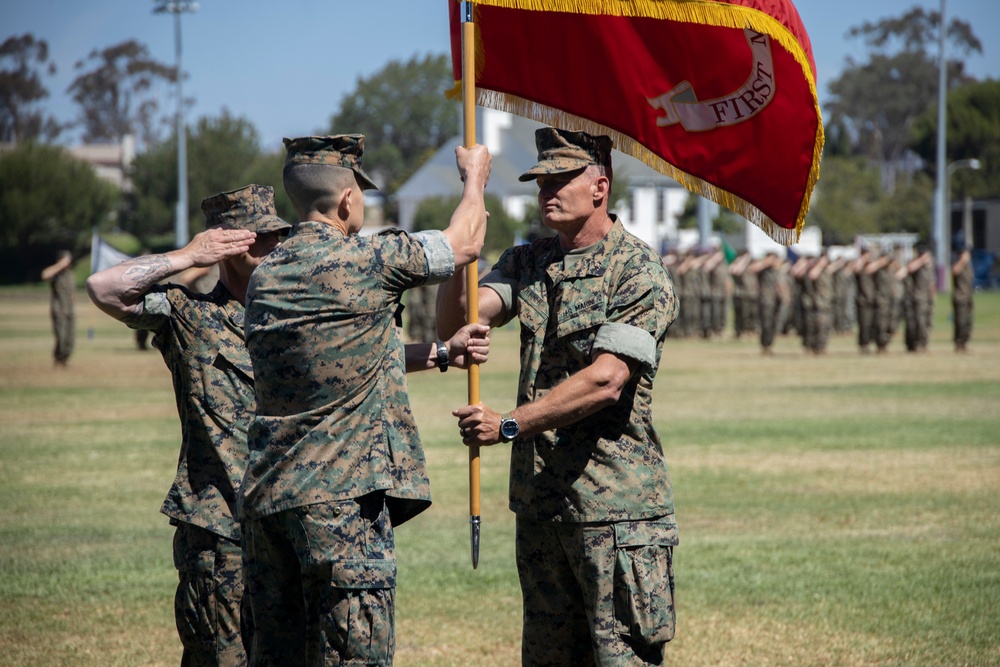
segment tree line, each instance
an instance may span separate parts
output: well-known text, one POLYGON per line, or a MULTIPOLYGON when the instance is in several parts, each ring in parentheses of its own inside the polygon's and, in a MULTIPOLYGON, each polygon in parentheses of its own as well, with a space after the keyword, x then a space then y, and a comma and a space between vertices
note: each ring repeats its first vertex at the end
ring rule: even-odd
MULTIPOLYGON (((0 43, 0 245, 0 256, 30 247, 59 245, 82 251, 94 226, 129 234, 136 249, 164 250, 171 246, 177 186, 176 162, 177 140, 172 119, 177 69, 154 59, 145 45, 132 40, 93 51, 74 65, 77 74, 68 89, 79 114, 65 123, 46 113, 47 79, 55 73, 46 42, 26 33, 0 43), (117 143, 127 134, 136 138, 137 153, 130 175, 132 187, 123 193, 97 178, 92 169, 68 157, 59 142, 72 131, 86 143, 117 143)), ((936 144, 937 47, 941 15, 917 7, 899 16, 854 26, 846 37, 861 44, 823 96, 827 142, 808 223, 820 226, 827 243, 850 243, 858 233, 913 232, 929 238, 936 144)), ((368 78, 362 78, 330 116, 325 131, 355 128, 368 136, 367 164, 381 188, 389 221, 395 217, 394 193, 443 143, 459 133, 459 109, 443 95, 453 82, 449 58, 441 53, 390 62, 368 78)), ((947 101, 948 161, 977 157, 983 169, 957 171, 952 198, 1000 195, 1000 81, 977 81, 965 72, 963 58, 983 50, 970 24, 956 18, 947 25, 949 88, 947 101)), ((189 219, 192 234, 202 229, 201 198, 254 181, 280 185, 283 154, 263 150, 256 127, 246 118, 224 109, 219 115, 199 117, 188 125, 189 219)), ((523 221, 504 221, 501 237, 490 241, 502 245, 523 221)), ((278 213, 295 219, 289 202, 276 186, 278 213)), ((693 224, 692 206, 680 223, 693 224)))

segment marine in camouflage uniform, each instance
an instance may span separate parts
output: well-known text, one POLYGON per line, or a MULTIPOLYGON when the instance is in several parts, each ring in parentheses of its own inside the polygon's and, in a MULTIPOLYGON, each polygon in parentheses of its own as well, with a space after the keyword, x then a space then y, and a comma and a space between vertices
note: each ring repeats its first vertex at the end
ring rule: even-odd
POLYGON ((765 257, 752 263, 749 268, 757 277, 758 289, 758 315, 760 327, 760 343, 764 354, 771 354, 778 326, 778 318, 780 303, 778 284, 780 260, 775 253, 770 253, 765 257))
POLYGON ((863 355, 869 353, 869 347, 875 339, 875 323, 874 314, 876 294, 873 275, 865 269, 873 259, 871 251, 866 249, 861 252, 854 268, 855 288, 855 305, 858 333, 858 348, 863 355))
POLYGON ((815 322, 811 316, 814 310, 814 283, 809 280, 809 273, 815 259, 807 256, 801 256, 794 263, 791 270, 791 274, 795 282, 796 307, 798 318, 798 322, 796 328, 804 348, 808 351, 812 349, 812 342, 815 335, 815 322))
POLYGON ((711 335, 718 337, 722 336, 725 331, 729 298, 732 290, 727 262, 725 260, 725 255, 721 249, 717 249, 712 255, 707 265, 710 269, 709 280, 711 299, 711 335))
MULTIPOLYGON (((480 320, 495 326, 516 318, 520 324, 521 354, 517 407, 505 416, 480 403, 456 410, 465 444, 490 445, 511 439, 510 507, 516 514, 516 555, 523 599, 522 665, 601 665, 662 664, 664 646, 674 635, 672 551, 678 540, 671 485, 662 444, 652 424, 651 393, 667 329, 678 314, 677 300, 663 264, 653 250, 624 230, 620 221, 606 211, 611 175, 610 138, 545 127, 535 133, 540 162, 520 178, 538 180, 539 204, 546 225, 559 235, 507 250, 480 284, 480 320)), ((462 285, 453 279, 439 289, 439 335, 461 324, 462 285)))
POLYGON ((809 272, 808 280, 812 283, 812 334, 810 348, 813 354, 825 354, 832 326, 832 313, 834 301, 834 282, 832 266, 827 255, 819 256, 809 272))
POLYGON ((900 280, 897 274, 897 266, 894 258, 891 254, 886 254, 869 263, 866 270, 872 276, 875 290, 875 302, 873 314, 875 325, 875 341, 879 353, 885 354, 898 325, 899 316, 898 305, 898 296, 900 280))
POLYGON ((904 282, 904 311, 906 327, 905 334, 905 342, 907 350, 913 352, 925 352, 928 346, 933 314, 935 272, 932 253, 925 247, 921 246, 916 257, 907 264, 904 282))
MULTIPOLYGON (((396 576, 394 529, 426 509, 431 501, 425 459, 408 399, 405 371, 436 366, 429 351, 440 346, 425 344, 422 358, 411 358, 409 345, 404 352, 398 315, 404 290, 449 278, 457 266, 476 261, 484 239, 486 216, 483 195, 491 161, 485 148, 459 149, 459 167, 466 185, 462 201, 447 230, 358 236, 364 217, 364 190, 376 187, 361 167, 365 138, 359 134, 286 139, 285 188, 301 219, 285 242, 254 273, 248 289, 246 338, 255 375, 256 413, 249 430, 250 457, 239 506, 244 530, 248 588, 255 629, 250 665, 291 667, 321 665, 391 665, 394 651, 394 599, 396 576)), ((455 347, 449 341, 443 362, 457 361, 455 347)))
POLYGON ((968 249, 963 249, 951 270, 953 283, 952 299, 954 331, 953 338, 956 352, 966 352, 973 325, 974 305, 973 299, 974 289, 974 277, 971 259, 971 254, 968 249))
POLYGON ((851 302, 853 301, 852 296, 853 278, 850 274, 850 262, 845 258, 841 257, 831 262, 827 270, 831 274, 832 284, 831 317, 831 332, 839 334, 853 330, 851 302))
POLYGON ((179 251, 136 258, 91 276, 86 286, 98 307, 133 328, 152 331, 152 345, 160 351, 171 373, 181 424, 182 439, 177 474, 161 509, 175 527, 173 559, 180 578, 175 597, 176 624, 183 645, 182 666, 238 666, 248 664, 243 642, 250 643, 252 632, 249 616, 241 611, 244 590, 240 527, 235 514, 238 491, 247 461, 247 430, 254 407, 254 375, 244 341, 244 301, 249 275, 291 226, 275 214, 272 187, 252 185, 203 200, 207 229, 179 251), (220 263, 219 283, 207 295, 177 284, 156 284, 163 279, 220 263))
POLYGON ((42 279, 50 282, 51 294, 50 310, 55 341, 53 352, 55 366, 66 366, 74 348, 75 328, 74 303, 76 286, 74 274, 72 270, 72 254, 68 251, 60 251, 58 261, 42 270, 42 279))

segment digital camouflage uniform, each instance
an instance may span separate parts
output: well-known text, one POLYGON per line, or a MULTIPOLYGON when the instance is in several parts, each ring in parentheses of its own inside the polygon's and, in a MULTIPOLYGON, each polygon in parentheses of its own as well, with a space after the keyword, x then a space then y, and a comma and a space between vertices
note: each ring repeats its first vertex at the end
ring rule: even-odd
MULTIPOLYGON (((454 272, 454 253, 442 232, 386 233, 374 236, 345 235, 327 223, 299 221, 288 239, 254 271, 247 293, 247 343, 255 369, 257 412, 249 432, 250 459, 240 505, 248 564, 248 588, 255 621, 255 642, 250 656, 253 665, 389 665, 394 651, 393 613, 396 572, 393 529, 430 506, 430 492, 424 455, 408 400, 403 343, 398 315, 402 294, 409 288, 446 279, 454 272)), ((290 143, 288 159, 324 159, 320 151, 290 143)))
POLYGON ((855 293, 855 303, 858 331, 858 344, 861 352, 867 352, 870 344, 876 340, 876 330, 874 313, 875 309, 876 296, 874 279, 872 275, 866 272, 865 268, 862 264, 855 273, 856 288, 855 293))
MULTIPOLYGON (((711 334, 720 337, 725 332, 730 288, 729 272, 727 263, 723 256, 716 264, 711 271, 709 279, 711 298, 711 334)), ((723 251, 717 251, 721 255, 723 251)))
POLYGON ((732 298, 734 334, 736 338, 740 338, 745 330, 745 302, 746 298, 745 281, 745 276, 746 270, 735 271, 734 266, 745 261, 745 256, 742 252, 733 265, 730 266, 732 285, 732 298))
POLYGON ((970 339, 973 325, 974 307, 974 273, 971 261, 967 261, 960 271, 956 274, 953 273, 953 287, 952 298, 954 331, 953 338, 957 351, 964 351, 970 339))
POLYGON ((74 314, 75 280, 74 272, 70 266, 56 274, 51 281, 51 315, 55 340, 53 354, 55 362, 60 365, 65 365, 73 352, 75 337, 75 318, 74 314))
MULTIPOLYGON (((133 329, 153 332, 152 344, 161 353, 171 373, 181 423, 182 439, 176 478, 161 508, 175 527, 172 557, 180 578, 175 597, 175 619, 184 650, 181 667, 240 666, 248 664, 244 644, 253 634, 248 614, 241 613, 244 586, 240 528, 234 511, 247 460, 247 430, 254 406, 254 375, 244 341, 244 306, 220 282, 206 295, 175 284, 155 285, 144 295, 143 314, 128 316, 122 321, 133 329)), ((289 229, 289 225, 275 215, 272 187, 253 185, 205 199, 202 203, 207 228, 223 224, 260 233, 289 229)))
POLYGON ((873 275, 873 282, 875 290, 875 304, 873 312, 875 327, 875 341, 880 351, 885 351, 890 343, 898 325, 899 318, 898 303, 898 294, 900 282, 895 273, 897 267, 894 262, 877 270, 873 275))
POLYGON ((540 399, 566 378, 588 366, 595 352, 605 350, 641 363, 616 404, 570 425, 512 442, 509 507, 517 514, 517 559, 523 599, 522 665, 625 665, 638 658, 657 665, 662 661, 664 643, 674 636, 672 548, 678 543, 671 484, 663 449, 652 423, 651 391, 667 329, 677 315, 678 307, 673 288, 658 256, 616 222, 603 240, 591 247, 565 254, 555 237, 507 250, 482 283, 501 295, 508 319, 519 319, 522 351, 517 405, 540 399))
POLYGON ((176 622, 184 649, 184 665, 245 665, 246 657, 241 640, 240 611, 243 590, 240 530, 234 516, 237 493, 247 459, 246 432, 253 409, 253 373, 243 341, 244 308, 220 283, 206 296, 172 284, 154 286, 144 297, 144 314, 123 320, 132 328, 153 331, 152 345, 160 350, 172 376, 183 435, 176 478, 161 508, 175 526, 174 563, 180 576, 175 599, 176 622))
POLYGON ((779 298, 777 282, 779 278, 779 269, 769 264, 763 268, 757 273, 758 291, 758 316, 760 328, 760 342, 763 349, 767 350, 771 348, 774 342, 778 323, 779 298))
POLYGON ((838 333, 847 333, 853 331, 854 324, 856 317, 854 309, 854 297, 855 283, 853 275, 853 268, 851 262, 845 261, 841 267, 834 273, 834 331, 838 333))
POLYGON ((928 261, 919 268, 913 277, 914 297, 913 305, 914 311, 914 322, 916 326, 914 341, 916 350, 925 350, 928 346, 933 323, 934 295, 934 288, 936 277, 936 271, 933 261, 928 261))
POLYGON ((815 279, 807 277, 806 281, 810 284, 811 306, 807 318, 807 328, 810 332, 808 346, 811 351, 818 354, 826 351, 832 326, 832 315, 834 296, 833 275, 827 265, 815 279))

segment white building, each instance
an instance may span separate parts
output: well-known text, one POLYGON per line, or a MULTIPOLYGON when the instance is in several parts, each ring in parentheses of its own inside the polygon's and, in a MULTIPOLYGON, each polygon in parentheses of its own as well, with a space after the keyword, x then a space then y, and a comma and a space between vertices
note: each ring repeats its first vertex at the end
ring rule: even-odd
POLYGON ((131 135, 125 135, 120 143, 94 144, 85 144, 71 147, 67 149, 70 154, 79 159, 92 165, 99 177, 113 184, 125 193, 131 191, 131 181, 130 174, 136 151, 135 138, 131 135))

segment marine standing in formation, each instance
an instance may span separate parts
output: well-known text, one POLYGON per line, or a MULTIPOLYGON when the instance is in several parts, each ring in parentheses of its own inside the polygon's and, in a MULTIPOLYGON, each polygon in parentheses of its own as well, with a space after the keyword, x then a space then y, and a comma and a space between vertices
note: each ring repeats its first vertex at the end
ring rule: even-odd
POLYGON ((905 345, 908 352, 926 352, 932 326, 935 289, 935 272, 933 256, 927 247, 920 246, 916 257, 905 266, 904 295, 905 345))
MULTIPOLYGON (((495 327, 516 318, 520 325, 521 363, 516 408, 502 414, 481 403, 455 411, 464 443, 482 445, 511 442, 510 507, 516 514, 516 556, 523 601, 522 666, 662 664, 664 646, 674 635, 672 551, 678 540, 671 485, 662 444, 652 424, 651 393, 667 329, 677 316, 677 298, 658 254, 628 232, 608 209, 612 172, 610 138, 544 127, 536 132, 538 163, 519 178, 537 181, 539 207, 545 225, 558 235, 507 250, 480 283, 479 320, 495 327)), ((438 335, 455 331, 464 320, 464 282, 454 278, 439 288, 438 335)))
POLYGON ((854 267, 855 287, 855 306, 858 331, 858 341, 859 351, 863 354, 869 354, 871 345, 876 339, 875 312, 876 295, 873 274, 867 270, 869 265, 873 260, 873 255, 871 249, 865 248, 860 253, 854 267))
POLYGON ((957 260, 951 269, 953 285, 952 299, 954 332, 953 337, 956 352, 967 352, 967 347, 972 332, 974 306, 973 302, 974 286, 974 278, 970 251, 966 248, 961 251, 957 260))
POLYGON ((758 290, 758 316, 760 328, 760 342, 763 353, 769 355, 773 353, 773 345, 779 324, 779 317, 781 305, 781 299, 779 287, 781 261, 776 254, 770 253, 763 258, 752 263, 747 269, 756 275, 758 290))

